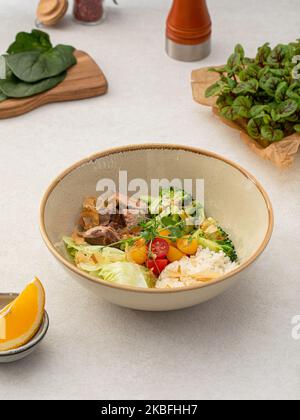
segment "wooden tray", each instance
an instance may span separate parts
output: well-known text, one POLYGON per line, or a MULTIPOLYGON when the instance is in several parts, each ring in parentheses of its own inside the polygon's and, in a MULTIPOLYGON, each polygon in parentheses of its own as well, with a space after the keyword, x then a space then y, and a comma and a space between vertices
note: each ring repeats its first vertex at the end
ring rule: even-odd
POLYGON ((39 107, 50 103, 84 99, 99 96, 105 94, 108 89, 108 83, 102 71, 91 57, 87 54, 80 51, 76 51, 75 54, 77 58, 77 64, 69 70, 66 78, 61 84, 50 90, 41 94, 24 99, 9 99, 1 103, 0 104, 0 119, 16 117, 29 112, 39 107))

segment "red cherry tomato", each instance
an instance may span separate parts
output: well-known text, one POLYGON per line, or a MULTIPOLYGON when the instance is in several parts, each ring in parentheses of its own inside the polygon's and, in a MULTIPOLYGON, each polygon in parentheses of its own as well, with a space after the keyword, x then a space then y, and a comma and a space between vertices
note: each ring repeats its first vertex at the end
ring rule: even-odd
POLYGON ((157 238, 152 241, 151 250, 152 254, 158 259, 162 259, 166 258, 167 255, 170 247, 167 241, 161 238, 157 238))
POLYGON ((159 276, 164 269, 169 265, 169 261, 166 259, 157 259, 155 260, 147 260, 146 265, 148 269, 152 271, 154 275, 159 276))

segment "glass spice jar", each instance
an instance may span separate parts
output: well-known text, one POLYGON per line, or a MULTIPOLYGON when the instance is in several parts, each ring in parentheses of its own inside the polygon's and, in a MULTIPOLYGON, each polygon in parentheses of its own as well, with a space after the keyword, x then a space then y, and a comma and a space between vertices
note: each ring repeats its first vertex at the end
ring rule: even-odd
MULTIPOLYGON (((73 11, 74 19, 78 22, 84 24, 90 25, 94 25, 100 23, 105 17, 104 0, 74 0, 74 7, 73 11)), ((113 0, 115 4, 117 4, 117 0, 113 0)))

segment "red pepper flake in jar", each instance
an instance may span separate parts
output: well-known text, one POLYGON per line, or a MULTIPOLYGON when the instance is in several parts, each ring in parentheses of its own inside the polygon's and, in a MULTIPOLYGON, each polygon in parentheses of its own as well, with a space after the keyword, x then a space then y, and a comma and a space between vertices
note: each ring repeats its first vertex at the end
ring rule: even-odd
POLYGON ((103 17, 104 13, 103 0, 74 0, 74 16, 76 20, 83 23, 92 24, 98 23, 103 17))

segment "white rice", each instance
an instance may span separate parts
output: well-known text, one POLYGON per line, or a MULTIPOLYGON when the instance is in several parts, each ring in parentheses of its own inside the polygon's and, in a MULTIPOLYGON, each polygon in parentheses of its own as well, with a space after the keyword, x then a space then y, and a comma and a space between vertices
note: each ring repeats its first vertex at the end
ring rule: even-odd
POLYGON ((236 262, 231 262, 230 258, 225 255, 224 252, 215 252, 200 247, 196 255, 191 257, 186 257, 167 266, 165 270, 161 274, 156 284, 156 288, 176 288, 199 285, 213 280, 235 269, 240 265, 236 262))

